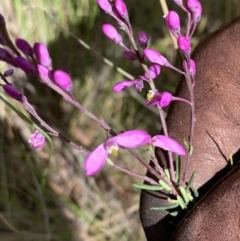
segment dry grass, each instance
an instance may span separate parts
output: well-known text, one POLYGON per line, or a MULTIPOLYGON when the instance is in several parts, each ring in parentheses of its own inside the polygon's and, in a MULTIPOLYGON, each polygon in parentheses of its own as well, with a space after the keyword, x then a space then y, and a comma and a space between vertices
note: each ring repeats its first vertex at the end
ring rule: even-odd
MULTIPOLYGON (((113 170, 106 166, 101 174, 94 178, 87 178, 83 171, 84 156, 61 141, 53 138, 55 148, 53 157, 48 161, 49 147, 37 152, 32 151, 27 142, 28 137, 33 130, 9 107, 0 99, 0 116, 1 120, 0 137, 0 231, 1 241, 34 240, 57 240, 96 241, 115 240, 122 241, 145 240, 138 216, 139 191, 132 188, 131 183, 137 181, 113 170)), ((69 35, 69 31, 86 42, 102 56, 106 57, 128 72, 135 76, 143 72, 138 64, 130 64, 120 59, 121 54, 119 48, 103 37, 100 30, 101 24, 110 20, 101 11, 100 16, 95 0, 50 1, 44 0, 26 1, 3 0, 0 9, 6 19, 12 38, 20 37, 28 39, 32 44, 35 40, 47 43, 53 58, 54 67, 64 69, 70 73, 74 81, 76 95, 80 102, 98 116, 104 118, 112 127, 118 131, 134 128, 144 128, 155 134, 160 128, 160 124, 155 124, 157 117, 151 110, 147 110, 140 102, 133 97, 133 93, 128 92, 118 95, 111 93, 111 86, 118 80, 123 78, 119 72, 105 64, 100 57, 85 48, 69 35)), ((57 95, 34 80, 27 80, 19 70, 14 75, 13 83, 25 92, 29 99, 43 119, 72 138, 78 143, 90 149, 100 143, 105 137, 105 132, 97 125, 67 104, 57 95)), ((128 5, 135 32, 144 29, 152 34, 151 45, 162 51, 172 62, 176 62, 175 53, 172 49, 172 44, 163 21, 159 1, 146 1, 128 0, 128 5)), ((195 44, 204 36, 239 14, 239 0, 219 1, 201 0, 205 10, 203 19, 193 40, 195 44)), ((159 88, 174 90, 178 76, 164 70, 159 80, 159 88)), ((127 153, 123 152, 117 161, 123 166, 142 173, 146 172, 127 153)), ((19 110, 23 111, 18 103, 12 102, 19 110)), ((0 67, 3 72, 6 67, 1 63, 0 67)))

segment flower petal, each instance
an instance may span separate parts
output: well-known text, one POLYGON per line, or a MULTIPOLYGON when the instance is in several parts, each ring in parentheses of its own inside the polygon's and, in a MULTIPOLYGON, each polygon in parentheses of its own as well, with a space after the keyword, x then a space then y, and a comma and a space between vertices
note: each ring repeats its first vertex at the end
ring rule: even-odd
POLYGON ((105 164, 108 153, 104 146, 104 143, 100 144, 95 150, 90 153, 87 157, 84 164, 84 167, 86 174, 90 176, 95 174, 99 172, 105 164))
POLYGON ((175 140, 169 137, 162 135, 156 135, 151 139, 153 147, 154 146, 159 147, 165 150, 170 151, 176 153, 176 154, 181 156, 182 155, 186 155, 186 152, 182 145, 181 145, 175 140))
POLYGON ((148 144, 151 138, 151 136, 146 132, 142 130, 130 130, 132 131, 127 131, 116 136, 110 139, 114 139, 118 145, 127 148, 137 148, 144 145, 148 144))
POLYGON ((115 84, 112 89, 114 92, 120 92, 133 85, 137 83, 137 81, 135 80, 131 81, 121 81, 115 84))

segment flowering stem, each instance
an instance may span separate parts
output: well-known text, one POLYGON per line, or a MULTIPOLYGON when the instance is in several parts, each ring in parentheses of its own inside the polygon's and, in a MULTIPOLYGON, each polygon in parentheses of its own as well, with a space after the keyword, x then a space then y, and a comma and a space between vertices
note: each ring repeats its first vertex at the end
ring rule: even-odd
POLYGON ((0 72, 0 76, 1 78, 6 84, 10 85, 12 84, 8 82, 4 75, 0 72))

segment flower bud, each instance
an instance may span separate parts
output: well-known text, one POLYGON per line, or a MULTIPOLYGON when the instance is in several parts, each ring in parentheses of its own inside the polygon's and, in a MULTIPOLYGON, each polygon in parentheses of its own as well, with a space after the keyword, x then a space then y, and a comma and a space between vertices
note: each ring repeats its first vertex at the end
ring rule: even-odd
POLYGON ((98 2, 97 0, 98 4, 100 7, 101 8, 108 14, 110 14, 112 11, 112 7, 108 0, 98 0, 98 2))
POLYGON ((28 75, 30 75, 35 74, 36 70, 34 65, 26 59, 20 56, 19 56, 15 58, 14 58, 13 62, 15 66, 21 69, 28 75))
POLYGON ((35 130, 35 131, 30 137, 28 141, 30 143, 31 143, 33 148, 36 149, 41 148, 45 143, 45 138, 43 134, 37 130, 35 130))
POLYGON ((44 66, 49 67, 51 65, 52 61, 50 57, 49 52, 47 48, 44 44, 40 43, 38 43, 36 42, 33 47, 33 50, 35 54, 38 59, 40 64, 44 66))
POLYGON ((5 49, 0 47, 0 60, 5 61, 6 61, 6 62, 11 64, 13 60, 14 59, 12 55, 9 51, 5 49))
POLYGON ((200 2, 197 3, 198 6, 196 11, 193 16, 193 21, 196 25, 200 20, 202 15, 202 6, 200 2))
POLYGON ((182 36, 181 35, 178 39, 178 46, 181 51, 185 54, 189 55, 191 51, 191 43, 188 37, 182 36))
POLYGON ((128 18, 128 13, 127 8, 123 0, 116 0, 115 3, 115 7, 118 13, 121 17, 123 19, 128 20, 129 16, 128 18))
POLYGON ((3 77, 8 77, 12 75, 14 72, 14 70, 13 69, 9 69, 5 71, 3 75, 5 76, 3 77))
POLYGON ((14 87, 12 85, 4 84, 6 85, 2 85, 2 87, 6 94, 12 98, 21 102, 23 102, 23 94, 14 87))
POLYGON ((71 78, 68 73, 65 72, 61 70, 57 70, 55 71, 54 71, 52 76, 53 80, 56 84, 57 85, 62 89, 68 92, 71 92, 73 90, 73 86, 71 78))
POLYGON ((144 49, 146 48, 149 40, 149 35, 144 31, 142 31, 138 33, 138 41, 141 47, 144 49))
POLYGON ((45 83, 49 81, 49 79, 53 79, 48 76, 51 76, 51 72, 45 67, 41 65, 38 64, 37 67, 37 75, 39 79, 40 82, 45 83))
MULTIPOLYGON (((195 75, 196 71, 196 65, 194 60, 190 59, 189 73, 193 76, 195 75)), ((187 67, 187 63, 184 59, 183 65, 183 69, 186 73, 187 69, 186 70, 187 67)))
POLYGON ((117 83, 113 86, 112 90, 117 93, 122 91, 137 83, 137 80, 129 81, 124 80, 122 81, 121 81, 117 83))
POLYGON ((178 14, 174 11, 170 11, 166 17, 166 23, 168 27, 168 28, 174 35, 179 36, 180 34, 180 19, 178 14))
POLYGON ((123 55, 127 60, 132 61, 136 60, 137 58, 137 57, 136 53, 130 50, 131 51, 125 51, 124 50, 123 55))
POLYGON ((200 1, 196 0, 187 0, 187 6, 190 12, 191 11, 193 13, 197 11, 198 6, 198 2, 200 1))
POLYGON ((30 45, 26 40, 22 39, 20 39, 20 38, 16 40, 16 45, 20 51, 21 50, 25 55, 27 55, 31 56, 33 54, 33 50, 31 46, 30 45))
POLYGON ((105 24, 102 26, 102 30, 103 32, 108 38, 112 40, 117 44, 121 43, 122 42, 122 38, 121 36, 114 27, 110 24, 105 24))
POLYGON ((160 64, 158 65, 167 66, 169 64, 166 58, 161 55, 160 53, 153 49, 145 49, 144 51, 144 55, 150 62, 160 64))
MULTIPOLYGON (((160 66, 156 64, 152 65, 151 65, 148 70, 149 73, 151 77, 151 79, 154 79, 160 74, 161 70, 160 66)), ((142 75, 143 79, 145 79, 149 80, 149 77, 147 73, 144 73, 143 77, 142 75)))

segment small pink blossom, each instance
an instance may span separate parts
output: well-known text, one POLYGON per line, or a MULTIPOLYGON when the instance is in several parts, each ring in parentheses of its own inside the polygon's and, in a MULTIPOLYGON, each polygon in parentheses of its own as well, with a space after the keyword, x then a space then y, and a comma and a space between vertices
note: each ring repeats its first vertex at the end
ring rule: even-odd
POLYGON ((196 24, 199 22, 202 16, 202 6, 200 2, 198 0, 197 5, 197 9, 195 13, 194 11, 193 18, 193 22, 196 24))
POLYGON ((144 31, 142 31, 138 33, 138 41, 140 45, 143 49, 147 48, 147 47, 149 40, 149 35, 144 31))
POLYGON ((197 11, 198 6, 198 2, 200 1, 197 0, 187 0, 187 6, 189 10, 193 13, 197 11))
POLYGON ((62 70, 55 70, 52 74, 53 81, 62 89, 68 92, 71 92, 73 89, 73 84, 70 76, 69 75, 69 74, 62 70))
POLYGON ((144 55, 150 62, 158 64, 164 66, 168 66, 169 64, 169 63, 165 57, 163 56, 157 51, 153 49, 149 49, 149 48, 144 50, 144 55))
POLYGON ((178 14, 174 11, 169 11, 168 15, 166 17, 166 23, 168 27, 168 28, 175 36, 179 36, 180 34, 180 30, 181 28, 180 23, 180 19, 178 14))
POLYGON ((191 43, 189 38, 184 36, 180 36, 178 39, 178 46, 181 51, 185 54, 189 55, 191 51, 191 43))
POLYGON ((17 56, 19 57, 15 57, 13 60, 14 65, 19 68, 23 70, 27 75, 31 75, 36 73, 36 71, 35 67, 30 61, 25 58, 21 56, 17 56))
POLYGON ((127 60, 132 61, 136 60, 137 58, 137 57, 136 53, 130 50, 129 51, 125 51, 124 50, 123 55, 127 60))
MULTIPOLYGON (((153 65, 151 65, 148 70, 149 73, 151 77, 151 79, 155 79, 156 77, 160 75, 161 69, 159 65, 155 64, 153 65)), ((147 79, 148 81, 149 77, 147 73, 144 73, 144 75, 140 77, 144 78, 142 79, 147 79)))
POLYGON ((87 175, 93 175, 99 172, 103 167, 109 154, 114 154, 116 155, 120 147, 121 148, 137 148, 145 145, 149 143, 151 137, 147 132, 140 130, 130 130, 132 131, 127 131, 123 133, 121 133, 114 137, 110 138, 105 142, 101 144, 87 156, 84 165, 85 171, 87 175))
MULTIPOLYGON (((189 73, 193 76, 195 75, 196 71, 196 64, 194 60, 190 59, 189 73)), ((187 69, 187 63, 184 59, 183 64, 183 69, 186 73, 187 69)))
POLYGON ((52 60, 50 57, 49 51, 48 50, 46 46, 42 43, 38 43, 36 42, 33 47, 33 50, 38 59, 40 64, 46 67, 47 67, 51 66, 52 60))
POLYGON ((137 82, 138 80, 129 81, 125 80, 124 80, 122 81, 121 81, 115 84, 112 89, 114 92, 118 92, 117 93, 122 91, 125 90, 125 89, 137 84, 137 82))
POLYGON ((165 150, 170 151, 180 156, 185 155, 186 155, 186 151, 181 144, 180 144, 175 140, 169 137, 162 135, 155 135, 151 140, 152 145, 156 147, 159 147, 165 150))
POLYGON ((33 148, 36 149, 41 148, 45 143, 45 138, 43 134, 37 130, 35 130, 35 131, 30 137, 28 141, 30 143, 31 143, 33 148))
POLYGON ((37 75, 39 78, 40 82, 45 83, 50 79, 52 79, 52 75, 51 71, 47 70, 49 69, 47 68, 42 65, 38 64, 37 67, 37 75))
POLYGON ((149 92, 147 96, 148 101, 147 104, 151 106, 156 105, 158 105, 163 108, 169 105, 173 99, 173 98, 172 94, 168 92, 164 92, 160 93, 160 92, 149 91, 149 92))
POLYGON ((112 11, 112 7, 108 0, 97 0, 98 4, 100 7, 101 8, 108 14, 110 14, 112 11))
POLYGON ((110 39, 114 41, 116 44, 120 44, 122 42, 122 38, 120 34, 117 31, 115 27, 114 27, 110 24, 103 24, 102 29, 103 33, 110 39))
POLYGON ((116 0, 115 3, 115 7, 118 13, 121 17, 123 19, 128 20, 128 18, 129 18, 127 9, 126 5, 123 0, 116 0))

